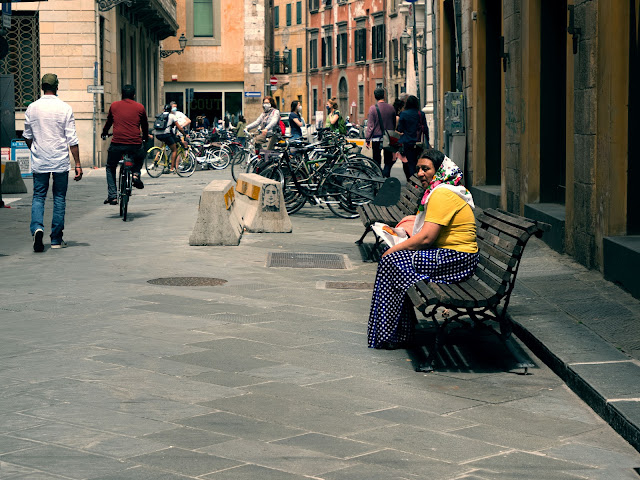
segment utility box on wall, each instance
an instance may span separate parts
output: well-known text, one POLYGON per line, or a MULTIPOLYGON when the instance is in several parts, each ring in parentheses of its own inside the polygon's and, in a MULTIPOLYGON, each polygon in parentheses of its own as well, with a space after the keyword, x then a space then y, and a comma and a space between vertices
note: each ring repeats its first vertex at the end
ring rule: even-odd
POLYGON ((465 107, 464 94, 461 92, 446 92, 444 98, 445 117, 444 122, 445 131, 450 135, 461 135, 465 134, 465 107))
MULTIPOLYGON (((466 145, 466 114, 464 93, 460 92, 446 92, 444 98, 444 152, 462 171, 465 175, 466 145)), ((471 185, 470 179, 465 179, 465 184, 471 185)))

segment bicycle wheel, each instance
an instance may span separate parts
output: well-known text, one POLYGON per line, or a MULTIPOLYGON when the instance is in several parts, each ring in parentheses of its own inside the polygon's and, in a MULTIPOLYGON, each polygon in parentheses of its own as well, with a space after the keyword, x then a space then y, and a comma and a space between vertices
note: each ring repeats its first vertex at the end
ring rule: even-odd
POLYGON ((292 167, 285 165, 281 167, 284 178, 283 194, 288 214, 293 214, 299 211, 307 202, 307 197, 298 188, 294 180, 294 175, 296 175, 296 179, 301 183, 307 183, 305 174, 304 176, 304 171, 299 170, 300 164, 291 163, 292 167))
POLYGON ((248 173, 250 166, 257 161, 258 157, 256 155, 248 156, 248 155, 239 163, 231 163, 231 171, 232 177, 236 182, 239 174, 244 173, 248 173))
POLYGON ((153 147, 148 150, 145 160, 145 166, 146 170, 150 177, 157 178, 161 176, 168 164, 166 154, 163 148, 157 147, 153 147))
POLYGON ((348 155, 348 163, 354 165, 362 167, 366 170, 371 173, 371 176, 376 177, 381 177, 383 176, 381 168, 371 159, 361 154, 348 155))
POLYGON ((189 177, 194 173, 196 165, 196 159, 187 152, 183 150, 180 153, 177 158, 176 169, 176 173, 181 177, 189 177))
POLYGON ((223 149, 210 149, 206 151, 205 157, 209 165, 215 169, 220 170, 226 168, 230 164, 231 160, 227 150, 223 149))
POLYGON ((320 196, 325 199, 330 210, 336 215, 343 218, 358 218, 357 206, 363 205, 372 201, 376 194, 378 189, 378 183, 374 181, 368 171, 360 166, 350 165, 345 165, 334 168, 321 186, 320 196))
POLYGON ((126 180, 127 173, 122 165, 119 172, 119 198, 120 216, 123 217, 123 221, 126 221, 128 203, 128 199, 127 178, 126 180))

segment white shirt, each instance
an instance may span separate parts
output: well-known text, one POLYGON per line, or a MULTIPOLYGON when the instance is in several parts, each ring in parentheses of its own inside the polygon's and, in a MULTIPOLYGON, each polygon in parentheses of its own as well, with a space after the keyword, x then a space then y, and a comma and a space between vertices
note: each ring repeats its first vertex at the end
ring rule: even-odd
POLYGON ((34 173, 62 172, 69 171, 70 158, 69 153, 69 146, 78 145, 79 141, 76 132, 74 115, 70 106, 54 95, 43 95, 40 99, 29 105, 25 114, 25 126, 23 134, 23 138, 34 140, 31 147, 32 159, 32 169, 34 173))
POLYGON ((176 112, 172 114, 175 116, 178 124, 182 127, 184 127, 188 120, 188 117, 183 113, 179 111, 176 111, 176 112))

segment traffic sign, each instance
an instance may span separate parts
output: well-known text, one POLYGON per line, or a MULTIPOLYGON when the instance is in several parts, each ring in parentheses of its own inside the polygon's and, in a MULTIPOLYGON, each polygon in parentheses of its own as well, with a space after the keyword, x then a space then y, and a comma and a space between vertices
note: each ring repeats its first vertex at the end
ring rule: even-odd
POLYGON ((356 107, 356 103, 354 100, 351 105, 351 107, 355 107, 354 108, 356 107))
POLYGON ((103 94, 104 92, 104 86, 102 85, 88 85, 87 87, 87 91, 88 93, 99 94, 103 94))
POLYGON ((270 79, 270 83, 272 86, 276 86, 278 84, 278 80, 277 77, 273 76, 270 79))
POLYGON ((259 91, 245 91, 244 94, 245 97, 252 98, 257 98, 261 97, 261 92, 259 91))

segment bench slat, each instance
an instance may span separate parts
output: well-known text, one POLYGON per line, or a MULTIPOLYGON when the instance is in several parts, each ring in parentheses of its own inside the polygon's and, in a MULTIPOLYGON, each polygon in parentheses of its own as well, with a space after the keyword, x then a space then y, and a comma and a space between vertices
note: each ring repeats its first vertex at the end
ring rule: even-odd
POLYGON ((506 284, 499 282, 493 277, 486 272, 486 271, 481 268, 476 268, 475 275, 477 277, 491 289, 500 295, 504 294, 506 290, 506 284))
POLYGON ((489 216, 497 219, 501 221, 527 231, 530 235, 535 233, 539 228, 536 221, 525 217, 517 216, 495 209, 488 209, 482 212, 489 216))
MULTIPOLYGON (((488 305, 488 296, 490 297, 494 294, 487 289, 485 289, 485 292, 481 291, 475 287, 472 283, 470 283, 472 279, 459 283, 458 286, 470 295, 474 300, 474 307, 483 307, 488 305)), ((475 283, 479 285, 479 281, 475 283)))
POLYGON ((499 236, 492 233, 486 230, 482 229, 476 229, 476 236, 485 240, 508 252, 516 254, 520 254, 522 250, 522 246, 518 244, 516 240, 511 237, 505 236, 499 236))
POLYGON ((430 284, 423 281, 419 281, 415 286, 420 293, 427 301, 427 305, 433 305, 438 303, 438 298, 434 291, 430 288, 430 284))
POLYGON ((495 263, 488 257, 480 253, 479 258, 479 264, 487 270, 488 270, 502 281, 504 282, 509 280, 512 274, 511 268, 506 269, 502 266, 495 263))
POLYGON ((476 302, 475 298, 468 293, 458 284, 441 284, 443 291, 448 292, 450 297, 457 300, 456 303, 460 306, 469 307, 474 307, 476 302))
POLYGON ((514 267, 519 259, 519 257, 514 257, 500 250, 493 245, 482 238, 478 237, 477 236, 476 240, 478 244, 479 250, 484 253, 495 258, 509 267, 514 267))
POLYGON ((481 223, 481 224, 490 226, 508 235, 517 239, 521 242, 525 242, 530 236, 530 235, 527 231, 514 226, 509 225, 501 221, 491 217, 482 214, 477 217, 481 223))

